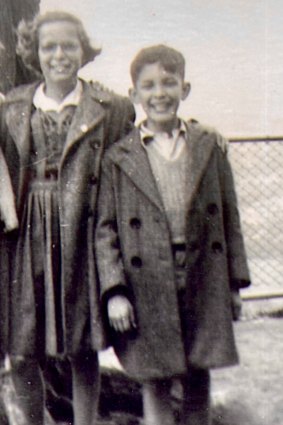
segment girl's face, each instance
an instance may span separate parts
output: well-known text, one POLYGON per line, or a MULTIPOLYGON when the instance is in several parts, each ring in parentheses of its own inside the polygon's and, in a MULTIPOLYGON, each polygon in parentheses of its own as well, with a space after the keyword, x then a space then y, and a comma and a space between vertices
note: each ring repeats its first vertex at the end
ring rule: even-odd
POLYGON ((46 22, 40 26, 38 35, 39 39, 39 45, 38 52, 41 69, 46 83, 61 84, 59 83, 65 84, 69 82, 73 82, 82 64, 83 53, 81 44, 78 37, 76 25, 71 22, 65 21, 46 22))

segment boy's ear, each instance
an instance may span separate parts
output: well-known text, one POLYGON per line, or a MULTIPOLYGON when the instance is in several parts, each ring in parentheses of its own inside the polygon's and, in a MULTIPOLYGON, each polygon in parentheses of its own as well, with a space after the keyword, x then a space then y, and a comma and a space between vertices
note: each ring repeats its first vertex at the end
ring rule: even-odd
POLYGON ((191 84, 188 82, 184 82, 183 85, 182 101, 183 100, 185 100, 188 96, 191 90, 191 84))
POLYGON ((135 104, 139 104, 140 102, 140 100, 136 89, 134 88, 136 87, 131 87, 133 88, 130 88, 128 92, 129 94, 130 100, 135 104))

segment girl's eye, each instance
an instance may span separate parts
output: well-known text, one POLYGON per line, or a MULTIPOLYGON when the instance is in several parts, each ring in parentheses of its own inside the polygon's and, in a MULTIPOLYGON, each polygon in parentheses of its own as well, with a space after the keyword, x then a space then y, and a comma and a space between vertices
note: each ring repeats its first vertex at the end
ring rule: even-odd
POLYGON ((42 51, 47 52, 51 52, 56 49, 56 45, 54 44, 45 44, 47 45, 43 45, 40 47, 42 51))
POLYGON ((61 46, 64 51, 73 51, 77 50, 79 46, 77 44, 71 43, 66 43, 61 46))
POLYGON ((64 43, 59 45, 54 43, 47 44, 40 47, 43 52, 50 53, 56 51, 57 47, 61 47, 62 50, 66 52, 72 52, 76 51, 79 47, 79 45, 74 43, 70 43, 64 43))

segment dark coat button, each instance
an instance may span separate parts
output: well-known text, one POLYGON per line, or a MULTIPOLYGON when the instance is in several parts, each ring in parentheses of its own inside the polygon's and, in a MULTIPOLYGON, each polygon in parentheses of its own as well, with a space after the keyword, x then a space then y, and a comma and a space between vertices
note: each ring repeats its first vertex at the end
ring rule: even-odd
POLYGON ((141 220, 139 218, 133 217, 135 218, 131 218, 130 221, 130 226, 135 229, 140 229, 141 227, 141 220))
POLYGON ((192 252, 194 252, 198 250, 199 249, 199 245, 197 241, 191 241, 189 244, 189 250, 192 252))
POLYGON ((95 175, 91 175, 90 180, 90 182, 92 185, 96 185, 98 183, 98 179, 95 175))
POLYGON ((196 208, 192 208, 189 212, 191 216, 194 215, 198 214, 199 212, 196 208))
POLYGON ((212 243, 211 247, 213 252, 216 253, 221 253, 223 251, 223 247, 221 243, 217 241, 216 241, 212 243))
POLYGON ((90 143, 91 148, 95 150, 99 149, 101 144, 102 143, 98 140, 91 140, 90 143))
POLYGON ((133 267, 137 268, 141 268, 142 266, 142 261, 140 257, 136 256, 135 256, 131 258, 131 263, 133 267))
POLYGON ((211 203, 207 206, 207 210, 210 215, 214 215, 218 213, 219 210, 217 205, 215 203, 211 203))

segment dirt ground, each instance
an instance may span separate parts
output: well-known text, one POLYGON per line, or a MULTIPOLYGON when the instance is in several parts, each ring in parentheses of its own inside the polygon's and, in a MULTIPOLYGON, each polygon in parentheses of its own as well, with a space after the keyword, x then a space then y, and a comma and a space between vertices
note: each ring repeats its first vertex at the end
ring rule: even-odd
MULTIPOLYGON (((213 425, 283 425, 283 318, 262 317, 264 318, 246 319, 235 324, 235 331, 241 362, 239 366, 212 371, 212 383, 213 425)), ((120 373, 116 376, 117 372, 113 372, 117 365, 116 360, 112 353, 108 351, 101 354, 100 359, 104 372, 103 380, 102 397, 104 401, 104 409, 108 410, 108 414, 101 419, 100 425, 130 425, 141 424, 141 401, 139 387, 136 383, 130 382, 120 373)), ((10 425, 26 425, 20 413, 16 411, 13 396, 8 393, 12 390, 2 385, 2 390, 6 403, 6 411, 10 419, 10 425)), ((3 410, 0 409, 0 425, 8 425, 3 410)), ((55 425, 49 418, 46 425, 55 425)))

